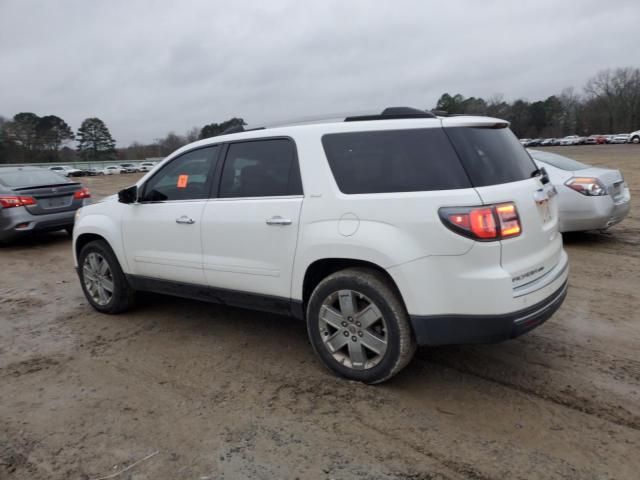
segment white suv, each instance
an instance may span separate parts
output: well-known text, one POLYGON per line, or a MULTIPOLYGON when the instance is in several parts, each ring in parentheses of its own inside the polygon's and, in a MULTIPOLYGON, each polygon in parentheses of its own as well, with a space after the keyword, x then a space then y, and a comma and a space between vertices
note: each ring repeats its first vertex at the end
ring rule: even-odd
POLYGON ((323 363, 339 375, 369 383, 385 381, 409 363, 416 346, 502 341, 520 335, 542 323, 560 307, 567 290, 568 262, 557 227, 557 207, 553 189, 503 120, 480 117, 438 117, 428 112, 405 108, 391 108, 378 115, 351 117, 339 121, 293 125, 228 134, 195 142, 176 151, 135 185, 102 202, 81 209, 75 224, 73 252, 82 287, 90 304, 100 312, 117 313, 131 307, 136 290, 145 290, 292 315, 305 320, 312 345, 323 363))

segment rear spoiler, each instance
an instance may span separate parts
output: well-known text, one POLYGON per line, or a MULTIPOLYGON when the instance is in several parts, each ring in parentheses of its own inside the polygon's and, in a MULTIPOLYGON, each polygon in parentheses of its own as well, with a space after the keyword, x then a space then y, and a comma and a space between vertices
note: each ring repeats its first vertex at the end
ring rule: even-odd
POLYGON ((65 183, 56 184, 40 185, 29 186, 17 187, 8 187, 12 189, 10 190, 16 191, 29 190, 43 188, 66 187, 76 186, 80 186, 82 184, 79 182, 67 182, 65 183))

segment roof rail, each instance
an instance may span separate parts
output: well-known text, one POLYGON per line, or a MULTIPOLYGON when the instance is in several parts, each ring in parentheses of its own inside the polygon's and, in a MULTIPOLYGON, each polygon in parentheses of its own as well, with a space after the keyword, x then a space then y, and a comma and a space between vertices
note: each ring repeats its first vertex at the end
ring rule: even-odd
POLYGON ((230 127, 217 136, 235 133, 298 125, 318 123, 341 122, 363 121, 396 119, 429 118, 438 118, 434 114, 429 111, 408 107, 387 107, 380 113, 335 114, 316 117, 309 117, 270 124, 269 125, 246 129, 242 126, 236 125, 230 127))
POLYGON ((370 115, 350 116, 345 118, 344 122, 359 121, 383 120, 388 119, 400 119, 423 118, 438 118, 434 114, 428 111, 410 107, 387 107, 379 114, 370 115))
POLYGON ((241 132, 245 131, 243 125, 232 125, 224 130, 218 135, 224 135, 241 132))

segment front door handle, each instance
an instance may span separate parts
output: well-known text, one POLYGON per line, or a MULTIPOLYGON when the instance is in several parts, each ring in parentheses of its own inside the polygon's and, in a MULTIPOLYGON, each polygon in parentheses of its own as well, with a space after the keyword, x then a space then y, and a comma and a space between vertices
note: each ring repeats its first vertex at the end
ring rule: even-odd
POLYGON ((271 218, 266 220, 266 224, 269 225, 288 225, 292 224, 292 220, 290 219, 284 218, 280 216, 275 216, 271 218))
POLYGON ((181 224, 193 224, 196 222, 195 221, 186 215, 182 215, 182 216, 176 219, 176 223, 181 224))

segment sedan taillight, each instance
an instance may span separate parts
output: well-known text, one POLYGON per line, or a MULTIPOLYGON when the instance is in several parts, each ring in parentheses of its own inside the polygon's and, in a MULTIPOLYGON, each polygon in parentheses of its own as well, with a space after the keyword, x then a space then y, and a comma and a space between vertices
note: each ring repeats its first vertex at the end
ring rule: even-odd
POLYGON ((37 204, 36 200, 32 197, 28 196, 16 196, 0 195, 0 205, 3 208, 8 208, 24 206, 35 205, 37 204))
POLYGON ((456 233, 480 241, 492 241, 511 238, 521 234, 522 229, 515 203, 505 203, 494 205, 475 207, 444 207, 439 209, 439 214, 443 224, 456 233))
POLYGON ((74 193, 74 198, 77 199, 81 199, 90 198, 91 196, 90 191, 88 188, 84 187, 83 188, 75 192, 74 193))

